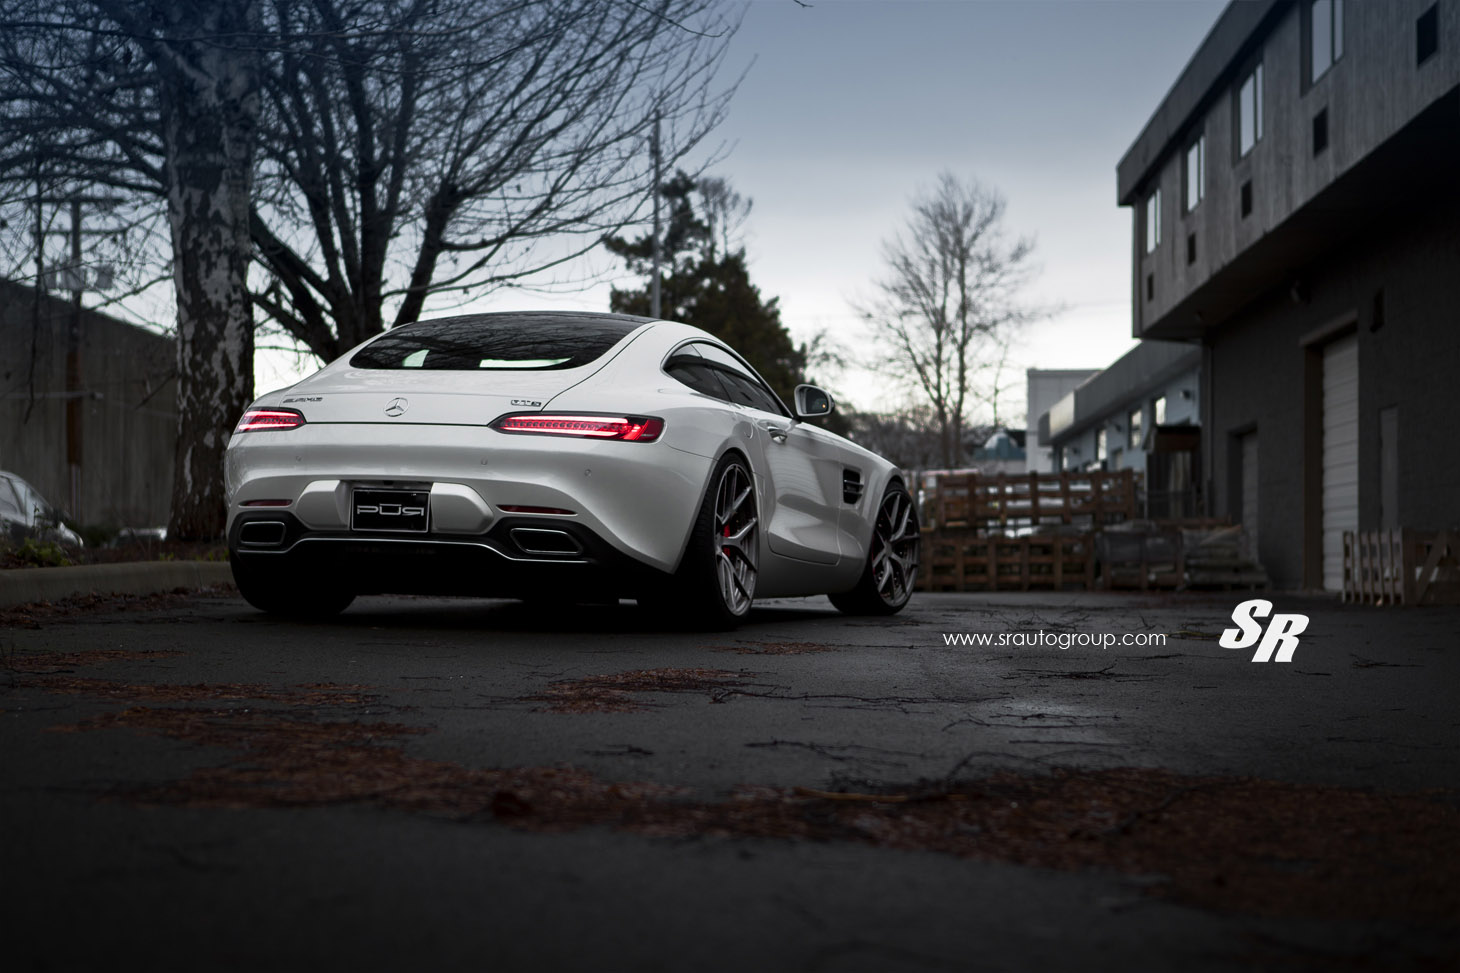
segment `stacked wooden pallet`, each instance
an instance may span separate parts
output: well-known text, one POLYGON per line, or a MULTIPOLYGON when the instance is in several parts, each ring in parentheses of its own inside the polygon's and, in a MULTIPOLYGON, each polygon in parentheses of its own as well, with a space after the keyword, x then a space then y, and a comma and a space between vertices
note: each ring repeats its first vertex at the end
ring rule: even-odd
POLYGON ((1184 571, 1184 588, 1233 589, 1266 588, 1271 583, 1262 565, 1249 554, 1249 545, 1240 525, 1215 529, 1181 530, 1181 553, 1184 571))
POLYGON ((1029 531, 1039 527, 1078 526, 1093 528, 1134 518, 1137 510, 1137 479, 1131 470, 1112 472, 1082 472, 1010 474, 948 473, 937 475, 928 486, 924 500, 924 523, 939 528, 970 528, 990 532, 1029 531))
POLYGON ((1094 585, 1093 531, 1100 526, 1133 517, 1137 508, 1136 481, 1131 470, 1117 473, 983 474, 972 472, 939 473, 925 478, 922 514, 924 526, 920 585, 924 590, 947 591, 1048 590, 1086 589, 1094 585))
POLYGON ((1344 601, 1380 605, 1460 604, 1460 531, 1425 531, 1404 528, 1365 532, 1344 532, 1344 584, 1343 597, 1344 601))
POLYGON ((1134 529, 1112 529, 1101 532, 1095 539, 1101 586, 1108 589, 1126 589, 1145 590, 1153 588, 1172 589, 1179 587, 1184 582, 1184 566, 1181 554, 1181 535, 1178 530, 1158 528, 1149 522, 1134 529))
POLYGON ((1053 534, 1016 537, 981 535, 971 529, 924 529, 921 568, 920 589, 930 591, 972 591, 1085 590, 1093 586, 1093 563, 1090 534, 1063 536, 1053 534))

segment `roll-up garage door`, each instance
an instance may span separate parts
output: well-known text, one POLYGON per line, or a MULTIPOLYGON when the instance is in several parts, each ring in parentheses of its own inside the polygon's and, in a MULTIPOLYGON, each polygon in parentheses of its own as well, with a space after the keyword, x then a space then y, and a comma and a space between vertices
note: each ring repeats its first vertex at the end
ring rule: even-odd
POLYGON ((1356 336, 1348 336, 1327 346, 1323 353, 1322 490, 1323 584, 1326 590, 1341 590, 1343 585, 1343 532, 1358 529, 1358 349, 1356 336))

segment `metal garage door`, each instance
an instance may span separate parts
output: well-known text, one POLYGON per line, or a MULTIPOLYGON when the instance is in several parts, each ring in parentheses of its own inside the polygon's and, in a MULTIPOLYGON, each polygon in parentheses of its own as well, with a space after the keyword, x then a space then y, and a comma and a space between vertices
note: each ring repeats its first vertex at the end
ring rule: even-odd
POLYGON ((1358 352, 1356 336, 1351 336, 1334 342, 1323 350, 1322 487, 1323 585, 1326 590, 1341 590, 1343 583, 1343 559, 1342 536, 1344 531, 1358 529, 1358 352))
POLYGON ((1242 479, 1241 516, 1242 525, 1247 538, 1249 557, 1260 562, 1259 531, 1258 460, 1258 440, 1256 431, 1241 436, 1241 475, 1242 479))

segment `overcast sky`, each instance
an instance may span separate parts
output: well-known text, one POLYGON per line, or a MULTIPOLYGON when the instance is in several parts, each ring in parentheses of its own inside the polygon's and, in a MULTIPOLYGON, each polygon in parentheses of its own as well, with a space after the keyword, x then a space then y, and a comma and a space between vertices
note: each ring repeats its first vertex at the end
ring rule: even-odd
MULTIPOLYGON (((745 234, 752 278, 766 296, 780 297, 783 321, 799 340, 825 327, 851 347, 861 343, 861 329, 848 306, 880 272, 879 244, 905 219, 909 197, 945 169, 997 188, 1007 196, 1009 228, 1036 237, 1041 274, 1028 294, 1033 301, 1067 307, 1057 318, 1032 328, 1016 352, 1018 368, 1102 367, 1130 348, 1131 213, 1115 204, 1115 166, 1226 5, 1218 0, 816 0, 807 8, 789 0, 752 0, 730 50, 727 73, 750 68, 714 141, 729 151, 715 170, 755 203, 745 234)), ((481 310, 537 306, 606 310, 609 283, 554 298, 505 291, 477 305, 481 310)), ((843 376, 842 396, 863 407, 882 404, 859 376, 843 376)), ((292 380, 271 360, 260 369, 259 392, 292 380)), ((1022 413, 1022 390, 1010 406, 1022 413)))

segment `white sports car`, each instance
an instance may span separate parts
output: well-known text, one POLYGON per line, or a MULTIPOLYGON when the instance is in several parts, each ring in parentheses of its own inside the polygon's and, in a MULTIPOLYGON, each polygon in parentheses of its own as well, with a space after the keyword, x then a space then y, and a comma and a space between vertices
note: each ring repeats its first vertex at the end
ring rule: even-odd
POLYGON ((889 614, 907 604, 920 555, 918 523, 903 477, 891 463, 841 437, 802 421, 833 409, 828 393, 808 384, 797 387, 793 414, 736 352, 706 332, 681 324, 611 314, 536 312, 483 314, 413 323, 384 332, 292 387, 263 396, 245 411, 228 445, 225 461, 230 563, 241 594, 260 610, 292 616, 334 615, 361 593, 467 594, 590 602, 632 597, 708 626, 729 626, 747 612, 754 598, 826 594, 845 613, 889 614))

